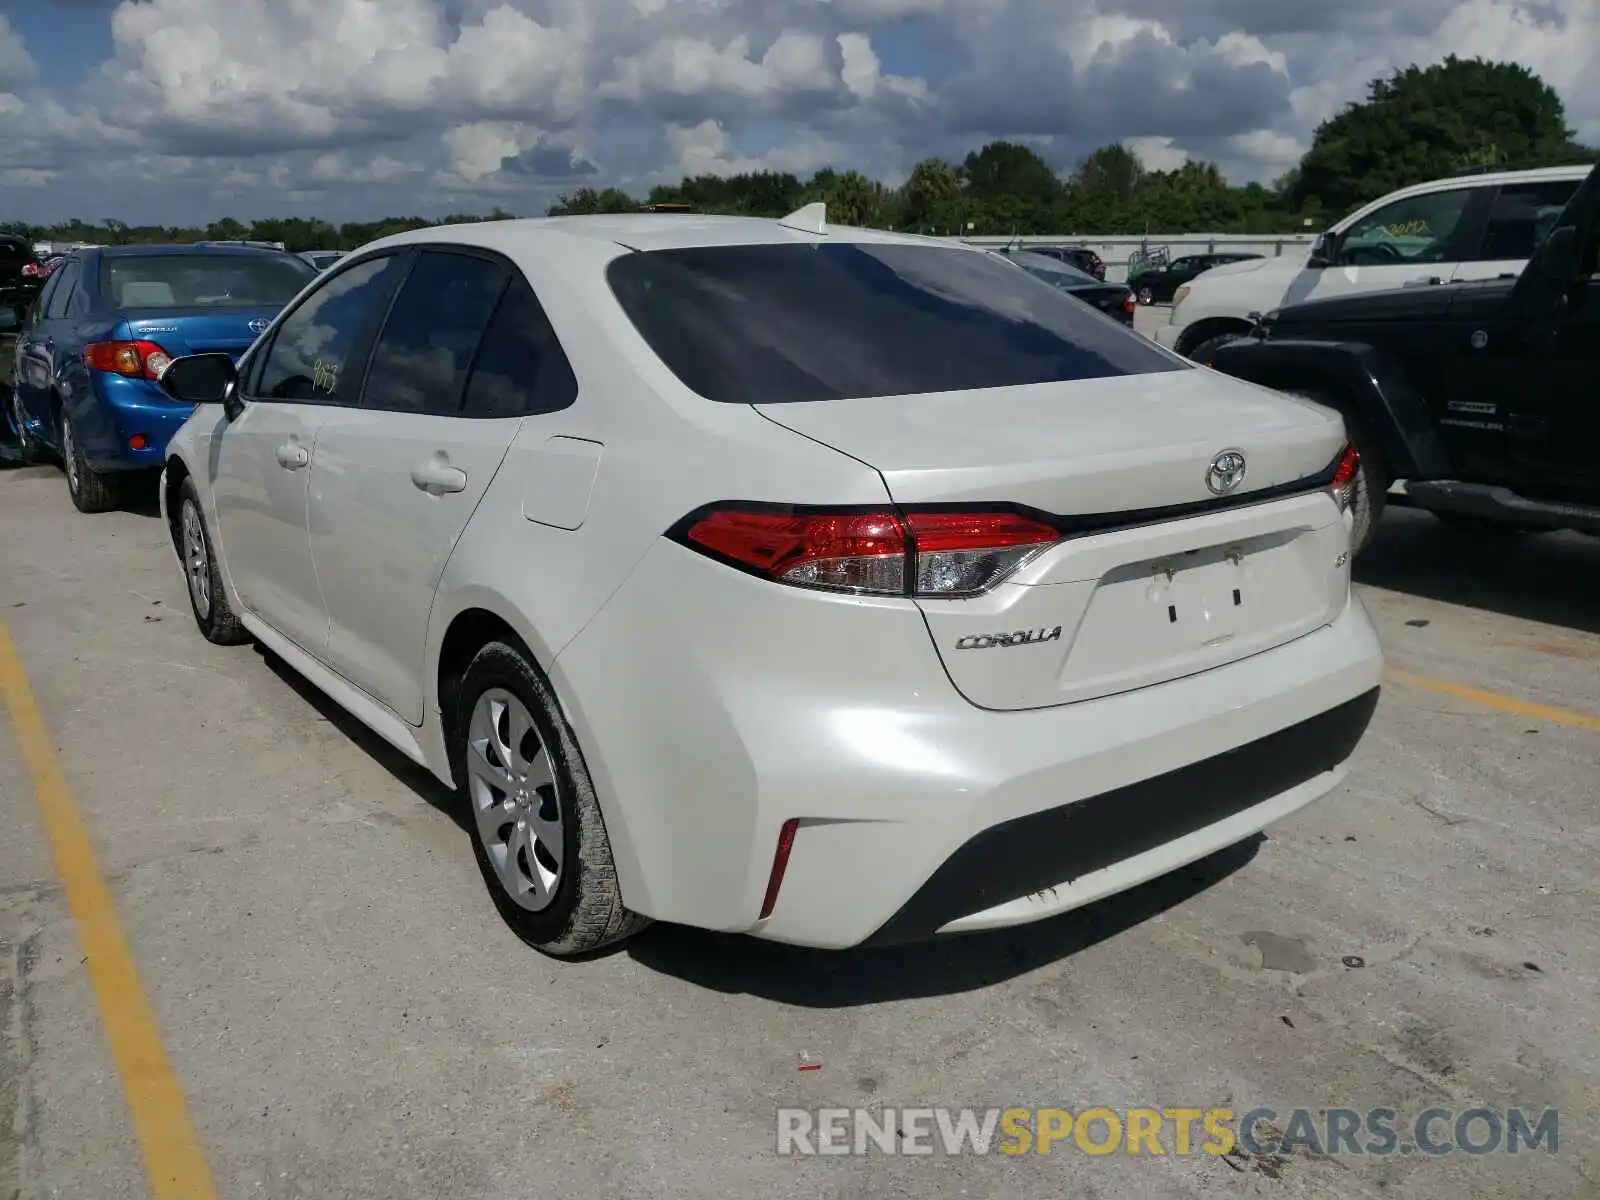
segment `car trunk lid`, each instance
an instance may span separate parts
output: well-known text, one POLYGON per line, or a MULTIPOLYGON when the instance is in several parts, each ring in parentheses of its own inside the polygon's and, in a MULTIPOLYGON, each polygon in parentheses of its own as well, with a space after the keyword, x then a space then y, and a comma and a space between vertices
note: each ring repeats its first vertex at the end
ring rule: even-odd
POLYGON ((223 310, 186 308, 140 312, 126 319, 131 340, 145 340, 159 345, 173 357, 194 353, 225 352, 237 360, 281 310, 277 306, 223 310))
POLYGON ((1334 620, 1348 599, 1348 528, 1324 482, 1346 445, 1342 422, 1333 412, 1199 369, 1177 373, 922 396, 757 406, 765 417, 878 469, 895 504, 910 508, 1017 507, 1049 520, 1063 535, 989 592, 967 600, 919 600, 933 641, 955 687, 978 706, 997 709, 1035 708, 1104 696, 1205 670, 1290 641, 1334 620), (1207 481, 1220 454, 1241 453, 1245 478, 1219 495, 1207 481))

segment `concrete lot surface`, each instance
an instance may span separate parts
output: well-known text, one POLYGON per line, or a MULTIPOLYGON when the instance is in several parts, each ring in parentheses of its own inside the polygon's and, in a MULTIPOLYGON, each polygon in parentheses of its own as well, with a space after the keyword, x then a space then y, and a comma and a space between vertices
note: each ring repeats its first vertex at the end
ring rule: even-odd
POLYGON ((1208 1197, 1578 1198, 1600 1196, 1600 907, 1596 884, 1600 766, 1600 542, 1569 536, 1472 540, 1415 513, 1394 512, 1358 574, 1396 670, 1346 786, 1253 843, 1116 900, 1029 929, 889 951, 828 955, 662 926, 591 962, 553 963, 519 943, 497 918, 446 795, 257 649, 212 647, 195 632, 178 571, 153 510, 77 515, 55 469, 0 470, 0 617, 64 773, 60 795, 38 796, 14 722, 0 722, 0 1198, 96 1200, 186 1193, 148 1183, 108 1031, 137 1007, 135 994, 96 995, 82 943, 43 821, 68 801, 80 813, 217 1196, 269 1200, 531 1200, 549 1197, 1058 1197, 1159 1200, 1208 1197), (1255 1107, 1560 1109, 1559 1151, 1483 1156, 1088 1156, 1064 1142, 1050 1156, 778 1158, 774 1150, 777 1107, 863 1106, 1255 1107))

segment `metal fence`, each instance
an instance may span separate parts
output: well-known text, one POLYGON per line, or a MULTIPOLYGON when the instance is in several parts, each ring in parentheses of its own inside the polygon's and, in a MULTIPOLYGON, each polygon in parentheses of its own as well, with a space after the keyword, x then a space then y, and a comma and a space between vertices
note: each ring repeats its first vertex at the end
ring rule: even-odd
POLYGON ((1111 281, 1125 281, 1130 257, 1139 252, 1165 247, 1171 258, 1194 253, 1229 252, 1252 253, 1270 257, 1285 255, 1305 256, 1309 251, 1315 235, 1247 235, 1190 233, 1186 234, 1135 236, 1076 236, 1046 235, 1015 237, 975 236, 957 239, 973 245, 998 249, 1010 246, 1086 247, 1099 255, 1106 265, 1106 278, 1111 281))

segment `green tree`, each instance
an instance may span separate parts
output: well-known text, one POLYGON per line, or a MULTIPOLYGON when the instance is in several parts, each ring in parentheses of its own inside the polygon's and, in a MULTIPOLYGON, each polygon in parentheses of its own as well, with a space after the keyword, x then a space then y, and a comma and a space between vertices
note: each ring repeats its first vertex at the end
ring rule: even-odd
POLYGON ((1524 66, 1451 56, 1427 68, 1414 65, 1370 82, 1367 101, 1351 105, 1318 127, 1311 147, 1287 187, 1285 198, 1291 208, 1316 207, 1340 214, 1393 190, 1471 166, 1530 160, 1561 160, 1577 151, 1559 94, 1524 66))
POLYGON ((917 163, 899 191, 897 221, 898 226, 914 232, 945 233, 954 232, 958 219, 958 210, 967 183, 959 169, 941 159, 931 158, 917 163))

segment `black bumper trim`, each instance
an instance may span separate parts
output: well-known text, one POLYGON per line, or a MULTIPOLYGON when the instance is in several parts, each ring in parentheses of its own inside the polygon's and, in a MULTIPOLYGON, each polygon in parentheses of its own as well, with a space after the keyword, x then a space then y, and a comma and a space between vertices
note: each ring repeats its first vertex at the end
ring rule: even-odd
POLYGON ((1567 502, 1531 499, 1504 487, 1447 480, 1407 482, 1407 496, 1409 505, 1431 511, 1452 513, 1553 530, 1568 529, 1600 536, 1600 505, 1586 505, 1567 502))
POLYGON ((991 826, 961 846, 893 917, 863 943, 871 947, 924 940, 952 921, 1076 879, 1199 830, 1266 801, 1337 767, 1350 757, 1372 719, 1380 694, 1376 688, 1322 714, 1211 758, 1103 794, 991 826))

